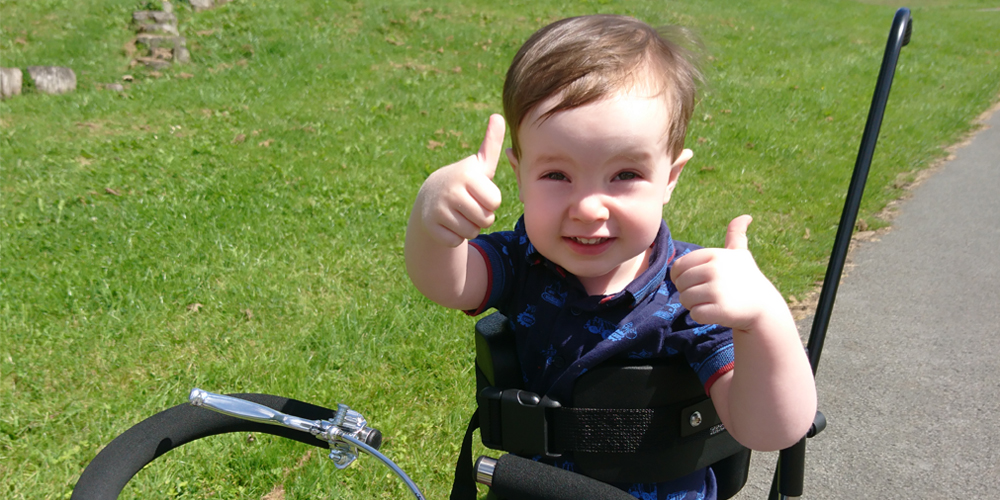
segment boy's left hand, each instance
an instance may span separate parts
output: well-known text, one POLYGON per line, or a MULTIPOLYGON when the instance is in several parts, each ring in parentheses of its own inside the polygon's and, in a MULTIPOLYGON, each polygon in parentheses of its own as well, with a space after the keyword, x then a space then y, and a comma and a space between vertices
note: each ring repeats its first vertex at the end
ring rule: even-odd
POLYGON ((697 250, 678 259, 672 266, 671 279, 679 291, 681 304, 690 311, 691 318, 701 324, 717 324, 737 330, 748 331, 756 330, 755 326, 767 315, 787 311, 787 306, 782 296, 766 277, 761 273, 748 249, 747 229, 753 219, 748 215, 743 215, 732 220, 728 225, 724 248, 707 248, 697 250))

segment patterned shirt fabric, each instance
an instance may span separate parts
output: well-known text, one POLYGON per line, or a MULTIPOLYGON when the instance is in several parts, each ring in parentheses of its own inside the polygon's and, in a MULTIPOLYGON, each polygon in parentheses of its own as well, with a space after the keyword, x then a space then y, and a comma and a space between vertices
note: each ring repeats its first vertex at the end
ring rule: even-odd
MULTIPOLYGON (((717 378, 733 368, 734 356, 731 330, 717 325, 702 325, 693 321, 679 300, 679 293, 669 278, 670 268, 675 259, 700 247, 673 240, 663 221, 653 245, 648 269, 621 291, 608 296, 589 296, 577 278, 537 252, 527 237, 522 216, 513 230, 481 235, 470 242, 483 256, 488 268, 488 293, 480 307, 467 313, 474 316, 494 307, 507 317, 515 336, 525 389, 570 406, 574 380, 590 368, 610 359, 684 356, 705 387, 706 393, 717 378)), ((715 479, 713 473, 704 469, 669 483, 626 485, 616 485, 642 499, 715 499, 715 479)), ((572 470, 572 459, 559 461, 558 466, 572 470)))

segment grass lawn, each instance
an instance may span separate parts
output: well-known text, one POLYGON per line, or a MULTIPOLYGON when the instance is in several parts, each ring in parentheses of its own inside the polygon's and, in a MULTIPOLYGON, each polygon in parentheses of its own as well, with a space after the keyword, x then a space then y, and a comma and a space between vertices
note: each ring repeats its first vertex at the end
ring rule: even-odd
MULTIPOLYGON (((184 400, 191 386, 219 392, 266 392, 331 406, 341 401, 364 413, 387 437, 383 451, 414 478, 430 499, 446 497, 460 440, 473 403, 472 318, 434 306, 413 290, 403 271, 402 242, 408 211, 420 183, 431 171, 476 151, 489 113, 499 111, 503 74, 519 44, 542 24, 569 15, 603 12, 631 14, 654 24, 681 24, 695 28, 707 44, 709 85, 696 111, 687 145, 696 151, 665 214, 676 238, 709 246, 722 245, 726 223, 741 212, 754 214, 750 244, 762 268, 788 297, 801 297, 822 278, 896 2, 831 2, 485 1, 442 2, 301 0, 290 2, 236 0, 212 11, 192 13, 186 3, 174 3, 194 61, 156 74, 129 66, 130 13, 149 3, 136 0, 2 0, 0 7, 0 62, 4 67, 71 66, 78 76, 78 91, 57 97, 30 93, 0 103, 0 494, 10 499, 68 498, 81 471, 103 445, 141 419, 184 400), (124 94, 99 89, 130 74, 124 94)), ((914 35, 899 65, 860 219, 871 229, 887 224, 875 215, 921 170, 946 155, 943 148, 972 130, 972 120, 996 101, 1000 87, 1000 16, 993 1, 913 1, 914 35)), ((339 473, 321 452, 266 436, 213 438, 187 446, 141 472, 122 498, 382 498, 406 497, 403 486, 370 456, 339 473)), ((520 213, 512 173, 503 159, 496 179, 506 197, 496 228, 509 229, 520 213)))

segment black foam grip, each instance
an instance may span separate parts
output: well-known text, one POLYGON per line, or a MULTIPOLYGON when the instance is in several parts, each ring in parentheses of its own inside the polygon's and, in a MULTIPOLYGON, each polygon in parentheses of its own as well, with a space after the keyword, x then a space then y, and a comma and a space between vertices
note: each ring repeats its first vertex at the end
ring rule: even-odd
POLYGON ((608 484, 559 468, 506 453, 499 458, 493 477, 491 489, 502 498, 511 499, 540 500, 636 500, 633 496, 622 490, 608 484))
MULTIPOLYGON (((229 416, 185 403, 160 412, 140 422, 117 437, 94 458, 83 472, 73 491, 71 500, 114 500, 133 476, 147 464, 169 451, 192 441, 213 435, 240 432, 254 432, 271 434, 327 449, 329 444, 305 432, 274 425, 252 422, 229 416)), ((258 403, 287 414, 313 420, 323 420, 333 418, 334 410, 287 398, 263 394, 229 394, 233 396, 258 403)))

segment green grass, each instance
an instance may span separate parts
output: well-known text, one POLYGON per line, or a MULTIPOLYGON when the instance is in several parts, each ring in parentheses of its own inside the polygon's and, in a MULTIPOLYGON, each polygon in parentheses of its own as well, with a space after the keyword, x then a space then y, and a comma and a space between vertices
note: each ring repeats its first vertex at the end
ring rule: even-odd
MULTIPOLYGON (((895 2, 705 2, 664 6, 663 2, 434 2, 237 1, 198 15, 175 2, 194 62, 156 75, 128 65, 129 18, 142 1, 3 0, 0 15, 0 64, 9 68, 43 64, 71 66, 78 75, 78 91, 60 96, 26 94, 0 104, 0 496, 13 499, 67 498, 82 469, 107 442, 141 419, 185 399, 189 388, 273 393, 322 404, 350 403, 387 434, 384 452, 411 474, 431 499, 445 497, 464 426, 472 405, 472 320, 428 303, 403 275, 402 240, 408 209, 422 179, 431 171, 475 151, 489 113, 499 111, 503 72, 522 40, 549 20, 582 13, 611 12, 633 14, 654 24, 679 23, 698 29, 708 46, 710 85, 697 109, 688 140, 695 153, 665 214, 679 240, 720 246, 727 221, 745 211, 756 216, 750 242, 761 266, 787 295, 801 295, 822 277, 895 6, 895 2), (133 74, 123 95, 97 88, 133 74)), ((1000 86, 1000 15, 989 2, 930 1, 914 3, 914 39, 901 58, 861 216, 873 228, 884 224, 873 215, 901 193, 901 182, 944 155, 943 148, 972 130, 972 119, 995 102, 1000 86)), ((126 497, 260 498, 281 483, 288 498, 405 497, 401 485, 369 456, 347 471, 337 472, 321 453, 265 436, 232 436, 196 442, 147 467, 126 490, 126 497)), ((497 177, 506 199, 497 228, 509 228, 519 214, 512 173, 503 165, 497 177)))

